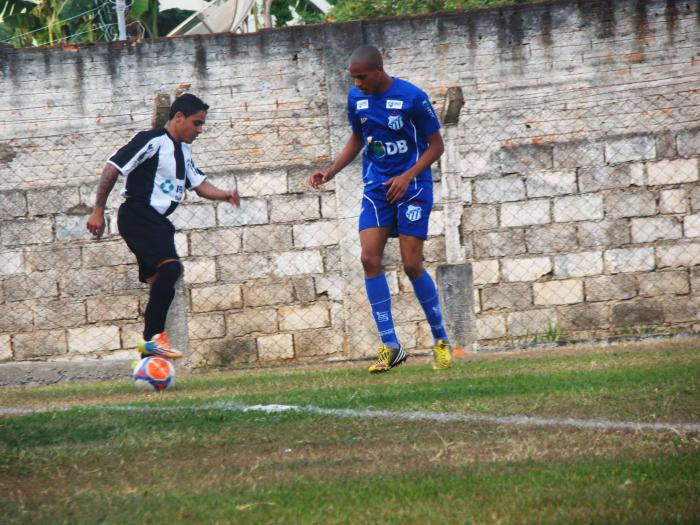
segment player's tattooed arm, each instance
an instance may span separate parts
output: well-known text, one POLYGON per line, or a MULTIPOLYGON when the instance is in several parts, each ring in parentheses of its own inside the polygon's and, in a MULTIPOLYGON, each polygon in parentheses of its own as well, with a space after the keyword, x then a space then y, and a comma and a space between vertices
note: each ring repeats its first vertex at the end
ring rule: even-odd
POLYGON ((104 212, 109 194, 113 188, 119 175, 119 171, 112 164, 106 164, 101 176, 98 184, 97 193, 93 210, 87 222, 87 229, 98 239, 102 236, 105 230, 105 225, 104 212))
POLYGON ((106 206, 107 200, 110 193, 114 186, 119 175, 119 171, 111 164, 106 164, 104 168, 98 185, 96 198, 95 201, 95 208, 99 208, 104 209, 106 206))

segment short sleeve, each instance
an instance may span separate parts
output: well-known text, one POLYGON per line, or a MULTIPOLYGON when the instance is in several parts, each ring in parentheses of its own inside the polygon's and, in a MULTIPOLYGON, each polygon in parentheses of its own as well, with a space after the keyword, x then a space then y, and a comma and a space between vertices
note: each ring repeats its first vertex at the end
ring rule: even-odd
POLYGON ((413 121, 419 135, 425 138, 431 135, 440 129, 440 123, 433 107, 428 97, 424 92, 420 91, 417 95, 414 101, 412 115, 413 121))
POLYGON ((358 135, 362 135, 362 128, 360 120, 356 113, 355 102, 349 95, 348 100, 347 108, 348 116, 348 120, 353 132, 358 135))
POLYGON ((190 158, 189 162, 187 162, 187 166, 186 179, 185 183, 186 189, 193 189, 199 186, 203 182, 208 178, 199 168, 197 168, 193 160, 190 158))
POLYGON ((128 143, 113 153, 109 158, 107 162, 117 168, 122 175, 126 176, 138 166, 155 155, 158 149, 153 140, 153 135, 148 132, 139 132, 131 138, 128 143))

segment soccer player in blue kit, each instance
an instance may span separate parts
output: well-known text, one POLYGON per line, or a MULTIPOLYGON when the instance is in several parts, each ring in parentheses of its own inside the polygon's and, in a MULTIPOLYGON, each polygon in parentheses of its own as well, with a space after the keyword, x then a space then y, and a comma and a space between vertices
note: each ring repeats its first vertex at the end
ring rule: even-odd
POLYGON ((412 282, 415 294, 425 313, 434 337, 433 369, 448 369, 451 365, 451 350, 443 323, 437 289, 431 277, 423 266, 423 244, 427 237, 429 217, 433 203, 431 164, 440 158, 444 150, 439 121, 426 94, 411 83, 389 75, 384 71, 382 55, 376 47, 364 45, 357 48, 351 56, 348 71, 355 83, 348 95, 348 115, 352 133, 340 155, 327 170, 316 171, 309 178, 310 186, 317 188, 329 181, 346 166, 364 149, 362 174, 364 187, 359 224, 362 262, 365 274, 365 287, 381 342, 378 351, 378 359, 368 368, 371 373, 385 372, 405 361, 407 356, 396 335, 392 316, 390 292, 381 261, 388 237, 398 237, 404 270, 412 282))

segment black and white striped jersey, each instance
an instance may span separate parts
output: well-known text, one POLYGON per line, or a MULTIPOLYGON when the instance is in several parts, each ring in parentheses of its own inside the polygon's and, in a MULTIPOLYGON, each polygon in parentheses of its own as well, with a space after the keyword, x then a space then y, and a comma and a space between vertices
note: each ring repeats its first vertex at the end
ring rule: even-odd
POLYGON ((107 161, 126 177, 122 194, 128 198, 149 204, 162 215, 166 216, 173 212, 183 198, 186 189, 194 189, 207 178, 196 166, 192 158, 190 144, 175 142, 163 127, 137 133, 127 144, 112 154, 107 161))

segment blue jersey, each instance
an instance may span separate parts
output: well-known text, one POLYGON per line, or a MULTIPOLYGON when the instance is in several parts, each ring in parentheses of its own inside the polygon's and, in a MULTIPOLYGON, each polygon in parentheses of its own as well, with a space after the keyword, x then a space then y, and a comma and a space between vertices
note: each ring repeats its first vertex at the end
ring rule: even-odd
MULTIPOLYGON (((363 181, 365 185, 373 187, 381 184, 392 177, 401 175, 413 166, 428 146, 426 138, 440 129, 438 118, 426 94, 413 84, 393 76, 393 82, 387 91, 376 95, 363 93, 356 87, 352 88, 348 95, 348 116, 353 132, 363 137, 365 145, 363 156, 363 181)), ((413 180, 412 186, 422 183, 432 183, 431 170, 429 166, 413 180)))

